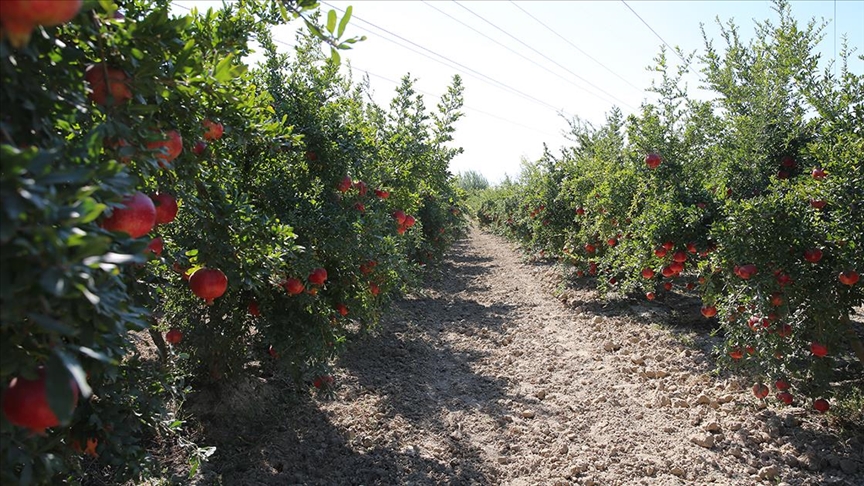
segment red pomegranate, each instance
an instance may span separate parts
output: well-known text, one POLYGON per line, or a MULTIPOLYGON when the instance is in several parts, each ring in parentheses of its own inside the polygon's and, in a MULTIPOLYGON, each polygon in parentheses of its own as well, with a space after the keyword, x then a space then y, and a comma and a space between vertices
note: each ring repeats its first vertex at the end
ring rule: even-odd
POLYGON ((345 193, 351 188, 352 184, 352 179, 348 176, 346 176, 342 178, 337 186, 337 190, 342 193, 345 193))
MULTIPOLYGON (((6 419, 11 423, 28 429, 38 434, 43 434, 46 428, 58 426, 60 423, 56 415, 47 402, 46 381, 46 376, 44 368, 39 368, 37 379, 31 380, 19 377, 13 378, 3 396, 2 407, 6 419)), ((72 405, 73 410, 77 405, 79 392, 76 384, 71 380, 69 381, 73 392, 72 405)))
POLYGON ((11 45, 16 48, 24 47, 29 42, 33 29, 37 26, 55 26, 67 22, 76 16, 82 5, 83 0, 3 0, 0 4, 0 25, 4 34, 8 37, 11 45))
POLYGON ((224 127, 221 123, 215 122, 209 119, 205 119, 202 123, 205 129, 205 132, 203 136, 204 139, 210 141, 219 140, 222 136, 224 131, 224 127))
POLYGON ((254 300, 251 300, 248 304, 248 313, 254 317, 259 317, 261 314, 258 303, 254 300))
POLYGON ((145 251, 149 251, 156 255, 157 257, 161 255, 164 249, 164 242, 161 237, 157 237, 153 239, 148 245, 145 251))
POLYGON ((285 288, 289 295, 296 295, 300 294, 304 292, 304 284, 299 279, 295 278, 289 278, 283 283, 283 287, 285 288))
POLYGON ((346 305, 341 303, 340 303, 335 306, 336 311, 343 317, 348 315, 349 311, 346 305))
POLYGON ((372 282, 373 283, 369 283, 369 288, 370 292, 373 296, 377 296, 380 292, 380 288, 376 283, 372 282))
POLYGON ((156 208, 156 224, 167 224, 172 222, 175 218, 178 211, 178 205, 176 199, 171 195, 167 193, 160 193, 158 194, 153 194, 150 196, 156 208))
POLYGON ((363 181, 359 181, 355 183, 354 182, 353 187, 358 190, 358 195, 360 196, 364 196, 367 194, 368 188, 367 184, 363 181))
POLYGON ((165 336, 165 340, 170 344, 175 345, 181 342, 183 338, 183 332, 176 328, 173 328, 167 332, 165 336))
POLYGON ((224 273, 220 270, 216 269, 201 268, 192 275, 189 280, 189 285, 193 293, 197 296, 205 300, 207 305, 212 305, 214 300, 222 295, 226 292, 228 284, 228 280, 224 273))
POLYGON ((392 216, 396 221, 399 226, 404 225, 407 217, 403 210, 397 210, 392 213, 392 216))
POLYGON ((90 86, 91 90, 89 97, 94 103, 104 106, 117 106, 122 104, 132 98, 133 94, 128 84, 129 78, 123 70, 108 66, 104 63, 90 64, 86 69, 84 78, 90 86))
POLYGON ((326 269, 322 268, 316 268, 308 275, 308 280, 311 284, 316 285, 323 285, 327 278, 327 273, 326 269))
POLYGON ((159 161, 160 166, 164 167, 169 163, 176 159, 182 152, 183 146, 183 141, 181 135, 175 130, 171 130, 163 134, 168 137, 163 140, 149 142, 146 144, 147 148, 156 152, 155 156, 159 161))
POLYGON ((131 196, 127 196, 123 202, 123 207, 115 208, 110 216, 102 221, 101 225, 105 230, 128 233, 132 238, 138 238, 145 235, 151 231, 156 223, 156 208, 152 200, 141 192, 136 192, 131 196))
POLYGON ((647 267, 643 269, 641 273, 642 277, 646 279, 652 279, 655 275, 655 273, 653 269, 647 267))
POLYGON ((416 222, 415 218, 414 217, 410 215, 405 215, 404 225, 406 229, 411 228, 416 222))

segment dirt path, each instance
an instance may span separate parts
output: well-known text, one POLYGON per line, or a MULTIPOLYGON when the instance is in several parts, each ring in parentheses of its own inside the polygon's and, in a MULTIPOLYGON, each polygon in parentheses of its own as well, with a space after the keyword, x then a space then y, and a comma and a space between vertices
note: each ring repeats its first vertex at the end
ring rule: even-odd
MULTIPOLYGON (((825 428, 824 419, 798 408, 764 409, 735 380, 712 377, 710 357, 700 349, 699 342, 651 324, 659 316, 641 307, 605 311, 596 304, 574 309, 564 305, 550 293, 555 282, 551 267, 523 264, 511 244, 473 229, 469 238, 458 244, 445 264, 444 277, 411 297, 397 302, 376 336, 354 344, 338 363, 334 399, 283 396, 278 409, 239 410, 225 407, 210 419, 226 421, 221 436, 209 436, 221 449, 206 470, 204 483, 239 484, 502 484, 512 485, 623 484, 755 484, 767 481, 783 484, 864 484, 864 439, 858 431, 841 438, 825 428)), ((263 381, 241 392, 248 395, 277 394, 263 381)), ((591 298, 589 293, 571 293, 570 302, 591 298)))

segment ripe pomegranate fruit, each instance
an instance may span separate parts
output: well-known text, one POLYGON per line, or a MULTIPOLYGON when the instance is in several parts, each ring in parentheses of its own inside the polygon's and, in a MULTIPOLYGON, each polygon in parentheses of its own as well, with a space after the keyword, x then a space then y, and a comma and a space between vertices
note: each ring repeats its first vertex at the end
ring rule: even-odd
POLYGON ((110 216, 102 221, 101 225, 105 230, 128 233, 132 238, 138 238, 145 235, 151 231, 156 223, 156 208, 152 200, 141 192, 137 192, 132 195, 125 198, 123 202, 123 207, 115 208, 110 216))
POLYGON ((826 400, 821 398, 814 401, 813 404, 814 409, 815 409, 821 413, 824 413, 828 411, 830 407, 829 402, 826 400))
POLYGON ((149 251, 156 255, 157 257, 161 255, 164 249, 164 242, 161 237, 153 238, 144 251, 149 251))
POLYGON ((368 187, 366 183, 361 180, 353 184, 353 188, 357 189, 358 193, 361 197, 366 195, 368 191, 368 187))
POLYGON ((650 291, 645 294, 647 299, 650 300, 654 300, 656 297, 654 292, 650 292, 650 291))
POLYGON ((839 281, 843 284, 849 286, 853 286, 859 281, 860 277, 858 273, 852 269, 848 271, 841 272, 838 276, 839 281))
POLYGON ((811 352, 814 356, 819 357, 825 357, 828 353, 827 347, 819 342, 811 342, 811 347, 810 345, 811 352))
POLYGON ((380 292, 380 288, 376 283, 372 282, 373 283, 369 283, 369 288, 370 292, 373 296, 377 296, 380 292))
POLYGON ((746 264, 748 265, 736 266, 734 270, 736 275, 745 280, 750 278, 757 273, 757 269, 756 265, 752 264, 746 264))
POLYGON ((823 254, 822 250, 816 248, 813 248, 805 250, 804 255, 805 260, 811 263, 815 263, 819 262, 822 258, 823 254))
POLYGON ((132 98, 133 94, 128 84, 129 80, 128 76, 123 70, 108 66, 104 63, 90 64, 86 69, 84 78, 90 86, 91 92, 88 97, 95 103, 104 106, 117 106, 122 104, 132 98))
POLYGON ((415 218, 414 217, 410 215, 406 215, 404 223, 405 228, 408 229, 412 227, 416 222, 415 218))
POLYGON ((642 277, 646 279, 652 279, 655 275, 655 273, 653 269, 645 267, 641 272, 642 277))
POLYGON ((203 140, 199 140, 194 146, 192 150, 195 155, 202 155, 206 150, 208 146, 208 144, 204 141, 203 140))
POLYGON ((403 210, 397 210, 392 213, 392 217, 396 220, 397 224, 401 226, 405 224, 405 221, 407 217, 403 210))
POLYGON ((320 389, 329 385, 330 385, 334 382, 334 378, 329 375, 322 375, 320 376, 316 376, 313 380, 313 385, 316 389, 320 389))
POLYGON ((825 171, 821 168, 814 168, 811 173, 812 178, 816 180, 823 180, 826 176, 826 175, 825 171))
POLYGON ((183 145, 183 141, 181 135, 175 130, 170 130, 164 134, 167 138, 162 140, 149 142, 146 144, 147 148, 156 152, 155 156, 159 161, 159 165, 164 168, 168 164, 174 160, 182 153, 183 145))
POLYGON ((715 306, 706 306, 701 309, 701 312, 704 317, 709 318, 714 316, 717 314, 717 310, 715 306))
POLYGON ((667 254, 667 250, 663 247, 662 246, 657 248, 654 251, 655 256, 659 258, 663 258, 667 254))
POLYGON ((323 285, 327 278, 328 277, 326 269, 318 267, 320 268, 316 268, 309 274, 308 279, 309 282, 314 285, 323 285))
POLYGON ((346 316, 349 312, 348 308, 344 304, 340 303, 335 306, 336 311, 342 316, 346 316))
POLYGON ((787 405, 791 405, 793 402, 793 396, 789 393, 785 391, 781 392, 777 394, 777 399, 787 405))
POLYGON ((219 140, 222 136, 224 131, 224 127, 221 123, 215 122, 209 119, 204 119, 202 124, 205 129, 203 136, 204 140, 210 141, 219 140))
POLYGON ((584 245, 584 248, 587 253, 593 253, 596 251, 596 247, 592 244, 588 243, 584 245))
POLYGON ((765 385, 760 383, 756 383, 752 389, 753 393, 757 398, 762 399, 766 398, 769 393, 769 388, 765 385))
POLYGON ((374 191, 376 196, 381 199, 385 199, 389 198, 389 192, 385 190, 377 189, 374 191))
POLYGON ((0 4, 0 25, 3 33, 8 37, 10 45, 16 48, 21 48, 27 45, 29 41, 34 28, 41 25, 47 27, 59 25, 67 22, 76 16, 82 6, 83 0, 3 0, 0 4))
POLYGON ((735 360, 739 360, 743 357, 743 353, 740 348, 735 348, 729 352, 730 357, 735 360))
POLYGON ((666 282, 663 284, 663 288, 667 291, 671 291, 673 287, 673 286, 672 282, 666 282))
POLYGON ((296 278, 289 278, 283 283, 283 287, 285 288, 289 295, 297 295, 303 293, 305 289, 303 282, 296 278))
POLYGON ((824 208, 827 204, 827 202, 823 200, 818 200, 810 199, 810 204, 813 208, 820 209, 824 208))
POLYGON ((165 338, 166 342, 171 343, 169 344, 175 345, 181 342, 183 337, 183 332, 176 328, 173 328, 166 333, 165 338))
POLYGON ((251 300, 248 304, 247 308, 250 315, 254 317, 259 317, 261 314, 257 301, 253 300, 251 300))
POLYGON ((351 188, 352 184, 352 179, 348 176, 346 176, 342 178, 337 186, 337 190, 342 193, 346 193, 351 188))
MULTIPOLYGON (((54 427, 60 425, 59 419, 48 404, 46 385, 46 374, 44 368, 39 368, 36 379, 32 380, 20 377, 13 378, 2 398, 2 409, 7 420, 11 423, 28 429, 37 434, 44 434, 45 428, 54 427)), ((76 384, 70 378, 70 383, 73 392, 71 406, 73 410, 77 405, 79 392, 76 384)))
POLYGON ((662 247, 668 251, 672 251, 674 248, 674 242, 670 241, 667 241, 662 244, 662 247))
POLYGON ((687 253, 684 251, 678 251, 673 254, 672 259, 674 262, 679 263, 683 263, 687 261, 688 257, 687 258, 687 253))
POLYGON ((214 300, 222 295, 226 292, 228 285, 228 279, 222 271, 217 269, 201 268, 192 275, 189 280, 189 285, 193 293, 204 300, 207 305, 212 305, 214 300))
POLYGON ((775 385, 776 390, 784 391, 788 390, 790 388, 790 384, 785 380, 781 378, 781 379, 776 380, 775 385))
POLYGON ((779 292, 773 292, 770 297, 770 301, 771 305, 775 307, 779 307, 783 305, 784 300, 783 298, 783 294, 779 292))
POLYGON ((661 163, 661 158, 658 154, 654 153, 650 153, 645 156, 645 162, 649 169, 656 169, 661 163))
POLYGON ((157 194, 152 194, 150 197, 155 206, 156 212, 155 224, 167 224, 172 222, 175 218, 178 211, 178 205, 176 199, 171 195, 167 193, 161 193, 157 194))

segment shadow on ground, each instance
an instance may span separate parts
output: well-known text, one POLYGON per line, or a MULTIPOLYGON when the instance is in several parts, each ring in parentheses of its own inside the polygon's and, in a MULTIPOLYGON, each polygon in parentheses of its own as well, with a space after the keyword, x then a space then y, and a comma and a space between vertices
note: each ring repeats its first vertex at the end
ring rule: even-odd
POLYGON ((470 337, 477 333, 494 341, 500 336, 514 306, 482 304, 459 295, 483 289, 477 281, 490 271, 492 259, 469 254, 463 242, 441 266, 438 275, 424 291, 395 302, 377 331, 350 344, 337 363, 336 401, 329 403, 274 379, 247 383, 226 395, 196 398, 199 406, 211 400, 217 404, 211 410, 196 412, 203 417, 202 444, 217 446, 217 451, 205 467, 204 484, 496 484, 496 471, 485 463, 482 450, 460 435, 459 424, 452 419, 459 414, 486 415, 491 423, 503 426, 503 417, 511 411, 498 404, 505 398, 512 404, 520 401, 506 395, 506 378, 475 374, 471 364, 485 358, 483 350, 451 346, 445 335, 463 334, 470 337), (339 417, 331 416, 335 407, 339 417))

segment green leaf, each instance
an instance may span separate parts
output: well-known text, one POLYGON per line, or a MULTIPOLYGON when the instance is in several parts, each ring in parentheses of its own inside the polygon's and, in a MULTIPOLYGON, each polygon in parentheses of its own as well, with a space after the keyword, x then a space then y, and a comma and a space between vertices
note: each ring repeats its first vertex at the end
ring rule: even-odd
POLYGON ((280 16, 282 17, 283 21, 287 23, 291 21, 292 19, 288 11, 285 6, 282 2, 276 2, 279 8, 280 16))
POLYGON ((61 425, 67 424, 71 419, 76 404, 74 399, 73 380, 70 379, 70 375, 63 361, 56 352, 49 359, 46 368, 46 396, 49 407, 53 411, 61 425))
POLYGON ((70 349, 75 349, 82 354, 89 357, 105 363, 109 364, 118 365, 117 361, 104 354, 100 352, 87 347, 81 346, 70 345, 70 349))
POLYGON ((185 252, 185 255, 191 257, 198 255, 198 250, 196 249, 192 249, 185 252))
POLYGON ((46 315, 34 313, 28 313, 27 316, 30 319, 40 327, 48 332, 52 332, 67 336, 74 336, 78 334, 79 330, 72 327, 46 315))
POLYGON ((60 269, 52 267, 43 272, 39 280, 41 286, 45 291, 57 296, 62 296, 64 293, 67 286, 66 283, 65 276, 60 269))
POLYGON ((341 63, 341 56, 338 51, 338 50, 332 47, 331 48, 331 58, 336 65, 337 63, 337 65, 341 63))
POLYGON ((214 76, 217 81, 221 83, 226 83, 235 77, 235 76, 232 64, 234 55, 230 53, 218 63, 215 69, 214 76))
POLYGON ((67 374, 66 378, 68 383, 69 374, 73 378, 78 387, 82 398, 87 399, 92 395, 92 390, 86 380, 86 373, 78 360, 72 355, 58 347, 53 348, 53 355, 49 362, 49 366, 55 356, 65 368, 67 374))
POLYGON ((327 31, 333 34, 336 28, 337 20, 337 16, 336 11, 331 9, 328 13, 327 26, 326 24, 327 31))
POLYGON ((336 35, 338 38, 342 36, 345 30, 352 15, 353 10, 353 6, 348 6, 345 11, 345 13, 339 24, 338 31, 336 35))

